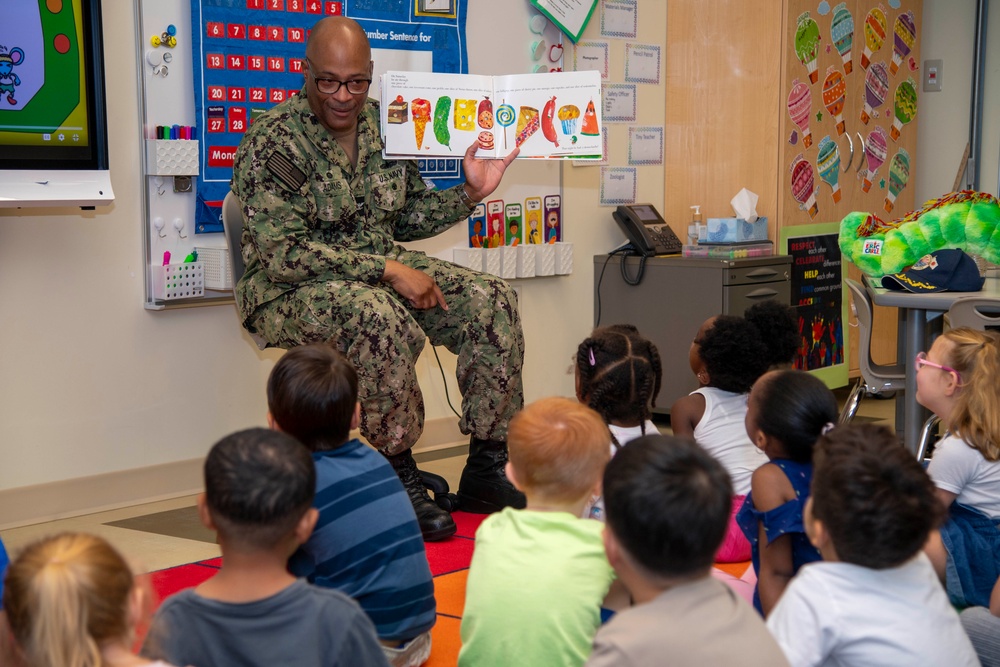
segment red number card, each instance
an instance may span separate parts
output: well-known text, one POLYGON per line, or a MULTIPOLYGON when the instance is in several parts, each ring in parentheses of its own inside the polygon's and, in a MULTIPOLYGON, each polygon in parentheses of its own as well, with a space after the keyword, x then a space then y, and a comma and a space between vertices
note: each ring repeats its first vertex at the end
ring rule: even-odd
POLYGON ((265 71, 266 68, 265 63, 265 57, 257 55, 252 55, 247 57, 248 69, 252 71, 265 71))
POLYGON ((227 69, 234 70, 240 70, 245 69, 245 64, 243 55, 230 54, 227 59, 227 69))
POLYGON ((250 40, 258 40, 262 41, 266 39, 266 29, 264 26, 252 25, 248 27, 248 36, 250 40))
POLYGON ((267 71, 272 72, 281 72, 285 70, 285 65, 284 58, 275 56, 267 56, 267 71))
POLYGON ((220 102, 225 100, 225 90, 223 86, 207 86, 207 96, 210 101, 220 101, 220 102))
POLYGON ((227 34, 229 38, 234 39, 244 39, 246 32, 246 27, 241 24, 227 24, 227 34))
POLYGON ((328 15, 343 15, 342 6, 342 2, 325 2, 325 13, 328 15))
POLYGON ((269 26, 267 29, 267 41, 284 41, 284 29, 279 26, 269 26))
POLYGON ((222 54, 213 54, 209 53, 211 54, 206 54, 206 67, 209 69, 224 69, 224 58, 222 54))
POLYGON ((283 89, 270 89, 270 102, 275 103, 279 103, 284 101, 286 93, 283 89))
POLYGON ((287 31, 287 41, 297 43, 301 43, 305 41, 305 30, 301 28, 289 27, 287 31))
POLYGON ((219 38, 223 37, 225 33, 224 28, 224 24, 221 22, 206 22, 206 36, 210 38, 219 38))
POLYGON ((240 87, 228 87, 228 101, 233 102, 246 102, 245 98, 246 92, 244 88, 240 87))

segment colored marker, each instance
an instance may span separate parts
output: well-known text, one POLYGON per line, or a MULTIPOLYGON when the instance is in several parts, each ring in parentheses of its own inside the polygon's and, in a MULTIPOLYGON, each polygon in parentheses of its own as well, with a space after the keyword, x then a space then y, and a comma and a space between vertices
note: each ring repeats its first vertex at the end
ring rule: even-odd
POLYGON ((163 266, 165 266, 169 265, 170 261, 171 255, 170 251, 164 251, 163 258, 163 266))

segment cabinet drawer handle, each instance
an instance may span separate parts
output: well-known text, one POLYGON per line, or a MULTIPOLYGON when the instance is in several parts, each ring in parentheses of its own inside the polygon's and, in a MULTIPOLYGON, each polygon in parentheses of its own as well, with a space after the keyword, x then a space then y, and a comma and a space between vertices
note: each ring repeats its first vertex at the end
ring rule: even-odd
POLYGON ((775 297, 779 293, 774 290, 769 288, 760 288, 745 295, 748 299, 766 299, 775 297))
POLYGON ((777 271, 770 269, 764 268, 760 268, 752 271, 745 275, 749 278, 769 278, 777 275, 777 271))

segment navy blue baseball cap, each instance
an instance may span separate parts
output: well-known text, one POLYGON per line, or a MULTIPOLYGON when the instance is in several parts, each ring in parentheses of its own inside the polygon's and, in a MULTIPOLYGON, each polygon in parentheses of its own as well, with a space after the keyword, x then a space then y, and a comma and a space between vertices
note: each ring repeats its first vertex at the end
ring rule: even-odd
POLYGON ((882 286, 888 289, 901 290, 917 293, 926 293, 947 291, 966 292, 980 291, 985 283, 974 260, 961 249, 941 249, 926 255, 903 272, 884 276, 881 281, 882 286))

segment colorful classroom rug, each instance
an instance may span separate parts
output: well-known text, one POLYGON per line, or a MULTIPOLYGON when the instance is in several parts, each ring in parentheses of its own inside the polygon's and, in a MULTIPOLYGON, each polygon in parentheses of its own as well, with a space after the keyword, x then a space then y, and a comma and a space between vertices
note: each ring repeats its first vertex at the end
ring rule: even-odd
MULTIPOLYGON (((455 511, 453 517, 457 526, 456 535, 448 540, 426 544, 427 557, 434 579, 438 618, 432 633, 432 653, 425 667, 452 667, 456 666, 460 643, 460 623, 463 612, 467 574, 473 551, 475 532, 486 516, 455 511)), ((154 572, 149 575, 158 603, 167 596, 184 589, 196 586, 213 576, 221 564, 221 559, 216 558, 154 572)), ((755 579, 748 563, 717 564, 712 574, 726 582, 746 598, 752 595, 755 579)))

